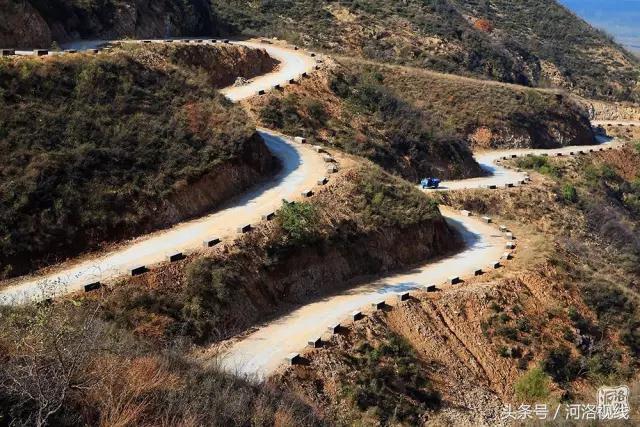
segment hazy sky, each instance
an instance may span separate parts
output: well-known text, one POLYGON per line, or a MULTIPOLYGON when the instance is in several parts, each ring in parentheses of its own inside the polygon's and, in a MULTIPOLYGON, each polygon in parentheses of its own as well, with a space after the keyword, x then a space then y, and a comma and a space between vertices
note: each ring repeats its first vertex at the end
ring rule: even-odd
POLYGON ((558 0, 563 4, 585 19, 593 25, 606 31, 613 36, 621 43, 637 52, 640 52, 640 0, 558 0))

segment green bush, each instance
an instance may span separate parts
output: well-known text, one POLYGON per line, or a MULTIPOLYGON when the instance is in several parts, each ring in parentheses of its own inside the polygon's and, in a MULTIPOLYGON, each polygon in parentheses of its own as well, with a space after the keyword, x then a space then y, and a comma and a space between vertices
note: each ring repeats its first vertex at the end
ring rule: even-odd
POLYGON ((514 328, 510 326, 499 326, 496 330, 497 334, 511 340, 516 341, 517 341, 519 336, 518 333, 517 329, 514 328))
POLYGON ((528 156, 517 160, 516 164, 521 168, 534 170, 538 172, 555 178, 559 178, 562 174, 561 170, 555 165, 550 162, 547 157, 543 156, 528 156))
POLYGON ((297 247, 310 245, 314 243, 320 238, 319 225, 319 215, 317 209, 313 204, 306 202, 288 202, 283 200, 282 206, 277 213, 277 219, 278 223, 285 233, 286 242, 291 245, 297 247))
POLYGON ((423 373, 423 369, 412 348, 402 337, 393 333, 375 348, 366 342, 359 346, 356 354, 349 358, 349 364, 353 366, 353 372, 356 376, 355 383, 343 385, 343 392, 359 410, 369 412, 373 409, 383 425, 399 423, 414 425, 418 423, 420 415, 429 409, 433 410, 439 407, 441 403, 441 398, 438 392, 433 389, 430 383, 423 373))
POLYGON ((572 358, 569 348, 564 346, 560 346, 549 351, 546 356, 542 364, 542 369, 552 377, 557 383, 566 383, 575 380, 581 373, 580 367, 578 362, 572 358))
POLYGON ((578 200, 578 196, 576 188, 572 185, 567 183, 562 188, 562 196, 564 201, 572 203, 576 203, 578 200))
POLYGON ((640 359, 640 320, 635 320, 633 321, 629 321, 628 323, 624 328, 621 333, 621 338, 623 342, 629 349, 636 359, 640 359))
POLYGON ((328 117, 324 106, 321 102, 311 99, 305 100, 305 109, 310 119, 316 122, 321 125, 325 123, 328 117))
POLYGON ((550 391, 549 387, 551 382, 549 377, 540 367, 535 367, 530 370, 520 377, 516 383, 515 386, 516 395, 520 400, 533 403, 540 403, 549 397, 550 391))

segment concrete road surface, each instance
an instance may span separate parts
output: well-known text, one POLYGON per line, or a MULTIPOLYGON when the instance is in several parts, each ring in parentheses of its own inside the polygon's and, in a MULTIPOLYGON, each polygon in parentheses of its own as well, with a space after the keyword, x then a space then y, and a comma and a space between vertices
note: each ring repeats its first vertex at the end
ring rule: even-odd
MULTIPOLYGON (((347 291, 320 299, 266 324, 241 339, 231 341, 218 360, 222 367, 230 371, 251 376, 268 376, 282 364, 286 355, 303 349, 308 340, 324 333, 329 325, 342 321, 351 312, 378 300, 386 299, 398 292, 431 284, 440 284, 453 275, 462 277, 471 275, 479 268, 486 269, 505 252, 505 240, 494 225, 486 224, 476 217, 467 217, 446 208, 440 208, 447 221, 458 230, 465 242, 465 250, 453 256, 427 263, 417 269, 361 285, 347 291)), ((304 189, 313 187, 318 178, 324 175, 325 165, 319 156, 308 147, 294 143, 287 138, 262 129, 261 133, 271 151, 282 161, 283 169, 276 178, 247 193, 221 211, 139 239, 124 247, 94 260, 81 261, 41 277, 19 279, 16 284, 0 292, 5 303, 22 302, 81 289, 83 285, 98 280, 103 281, 123 274, 128 267, 139 264, 147 265, 163 260, 167 252, 173 250, 185 251, 199 246, 204 238, 215 235, 224 239, 233 237, 237 226, 258 221, 262 215, 278 207, 282 198, 293 199, 304 189)), ((569 147, 553 150, 536 150, 518 149, 476 153, 476 159, 489 176, 457 181, 443 182, 440 191, 494 186, 503 187, 507 184, 517 184, 526 177, 524 173, 505 168, 496 162, 503 157, 522 156, 529 154, 568 155, 600 150, 619 143, 603 139, 603 145, 569 147)), ((313 70, 317 61, 306 53, 280 46, 253 42, 236 42, 245 46, 264 49, 281 63, 276 71, 253 79, 248 85, 221 90, 230 100, 239 101, 254 96, 261 90, 270 90, 276 84, 284 85, 290 80, 313 70)), ((104 41, 83 41, 64 47, 75 49, 96 48, 104 41)))

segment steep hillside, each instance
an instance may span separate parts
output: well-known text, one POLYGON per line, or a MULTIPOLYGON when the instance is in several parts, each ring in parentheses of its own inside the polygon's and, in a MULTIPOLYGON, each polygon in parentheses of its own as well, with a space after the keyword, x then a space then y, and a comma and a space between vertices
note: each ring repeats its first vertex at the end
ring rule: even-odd
POLYGON ((312 143, 322 143, 370 159, 387 170, 414 182, 426 176, 439 176, 443 178, 460 178, 478 176, 483 174, 463 139, 441 131, 435 126, 428 113, 417 108, 370 74, 362 74, 341 65, 325 73, 317 73, 295 85, 290 85, 278 91, 271 91, 265 96, 252 99, 247 102, 257 120, 265 126, 289 133, 306 135, 312 143))
POLYGON ((414 188, 371 164, 356 164, 341 158, 341 170, 326 186, 304 202, 283 204, 274 221, 262 223, 236 243, 192 255, 180 262, 162 265, 141 277, 131 279, 91 294, 69 296, 48 304, 33 304, 22 307, 0 307, 0 419, 7 423, 34 425, 47 419, 51 425, 240 425, 313 426, 332 425, 318 415, 315 406, 272 381, 258 382, 219 372, 212 357, 193 357, 204 352, 200 346, 238 332, 277 313, 285 312, 301 303, 346 288, 355 277, 401 268, 456 248, 457 243, 432 200, 414 188))
POLYGON ((380 61, 407 64, 441 71, 481 76, 502 81, 535 86, 555 86, 570 89, 587 96, 616 99, 640 100, 638 60, 615 44, 608 38, 552 0, 528 0, 522 1, 494 0, 489 2, 448 0, 436 1, 412 0, 393 2, 382 0, 366 0, 354 2, 311 1, 259 2, 248 0, 215 1, 214 6, 221 17, 238 31, 275 35, 334 52, 362 56, 380 61))
POLYGON ((268 383, 255 383, 194 362, 186 353, 187 349, 176 343, 169 348, 165 346, 151 346, 116 326, 113 322, 103 320, 77 299, 49 305, 36 305, 20 308, 0 307, 0 356, 2 363, 0 370, 0 419, 4 425, 44 425, 67 426, 90 425, 168 425, 226 426, 273 425, 322 426, 313 408, 288 391, 279 389, 268 383))
POLYGON ((49 47, 54 40, 59 43, 81 38, 157 37, 233 33, 272 35, 339 53, 361 56, 381 61, 412 65, 440 71, 481 76, 497 80, 533 86, 550 86, 566 88, 587 97, 640 101, 639 74, 640 61, 612 41, 608 36, 592 27, 553 0, 526 0, 515 3, 507 0, 477 1, 446 0, 389 2, 385 0, 363 0, 355 2, 312 1, 308 0, 261 2, 251 0, 211 1, 200 0, 151 2, 147 0, 112 0, 79 2, 68 0, 0 0, 0 47, 49 47))
POLYGON ((329 184, 305 202, 290 203, 284 202, 273 221, 262 224, 250 233, 241 237, 233 246, 218 248, 209 253, 195 254, 180 262, 162 266, 141 277, 131 279, 114 286, 103 301, 106 316, 147 339, 169 341, 182 337, 202 344, 229 338, 266 319, 286 312, 297 306, 347 288, 356 280, 371 275, 384 274, 457 249, 459 243, 431 200, 413 187, 371 165, 347 167, 341 162, 343 169, 339 176, 333 175, 329 184))
POLYGON ((586 110, 566 97, 563 93, 525 88, 518 86, 436 73, 411 67, 383 65, 369 62, 341 59, 352 74, 375 76, 387 87, 424 112, 429 124, 432 128, 464 140, 474 149, 491 148, 555 148, 559 146, 593 144, 593 134, 586 110))
MULTIPOLYGON (((488 213, 501 223, 507 224, 517 237, 517 256, 508 271, 487 274, 456 286, 442 286, 440 293, 416 293, 412 299, 404 303, 390 302, 393 307, 345 327, 342 333, 327 339, 324 348, 305 352, 306 364, 286 369, 278 382, 319 406, 324 417, 345 425, 364 418, 368 424, 421 423, 428 421, 438 425, 509 425, 500 417, 505 404, 548 403, 553 410, 561 403, 595 403, 598 386, 624 383, 632 388, 632 401, 637 401, 640 385, 637 368, 640 357, 640 289, 638 281, 640 198, 640 148, 631 147, 619 152, 615 151, 569 162, 530 157, 516 163, 521 167, 547 162, 532 172, 534 183, 530 188, 499 192, 467 191, 441 194, 443 201, 454 207, 488 213)), ((560 415, 564 420, 566 407, 560 406, 560 415)), ((632 410, 633 421, 639 416, 637 408, 632 410)))
POLYGON ((94 0, 84 1, 62 0, 0 0, 0 47, 48 48, 54 40, 59 43, 79 39, 108 39, 126 37, 136 38, 177 36, 184 35, 210 35, 217 34, 224 29, 206 0, 188 0, 184 1, 170 0, 155 1, 143 0, 94 0))
POLYGON ((258 121, 267 127, 279 129, 288 134, 303 134, 315 142, 337 147, 372 160, 388 170, 414 181, 426 176, 435 175, 449 179, 483 175, 468 149, 505 148, 545 148, 593 143, 593 135, 586 110, 561 93, 525 88, 518 86, 441 74, 413 67, 386 65, 341 57, 327 62, 326 69, 298 83, 247 102, 258 121))
POLYGON ((233 80, 232 71, 247 77, 273 69, 274 63, 264 52, 228 47, 196 47, 177 45, 153 49, 131 46, 111 54, 89 55, 78 54, 40 59, 17 58, 0 60, 0 154, 3 160, 0 170, 0 273, 7 277, 94 247, 102 243, 138 235, 206 211, 270 174, 277 166, 241 108, 232 105, 212 88, 212 79, 221 86, 233 80), (208 63, 187 64, 191 49, 211 49, 208 63), (226 73, 215 74, 230 56, 231 49, 235 53, 226 73))

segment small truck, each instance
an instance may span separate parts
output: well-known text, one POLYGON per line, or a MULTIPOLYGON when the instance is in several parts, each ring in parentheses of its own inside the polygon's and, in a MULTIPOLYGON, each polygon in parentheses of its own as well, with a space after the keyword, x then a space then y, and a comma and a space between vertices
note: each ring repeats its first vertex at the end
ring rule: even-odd
POLYGON ((422 189, 436 189, 440 186, 441 180, 437 178, 426 178, 421 181, 421 185, 422 189))

